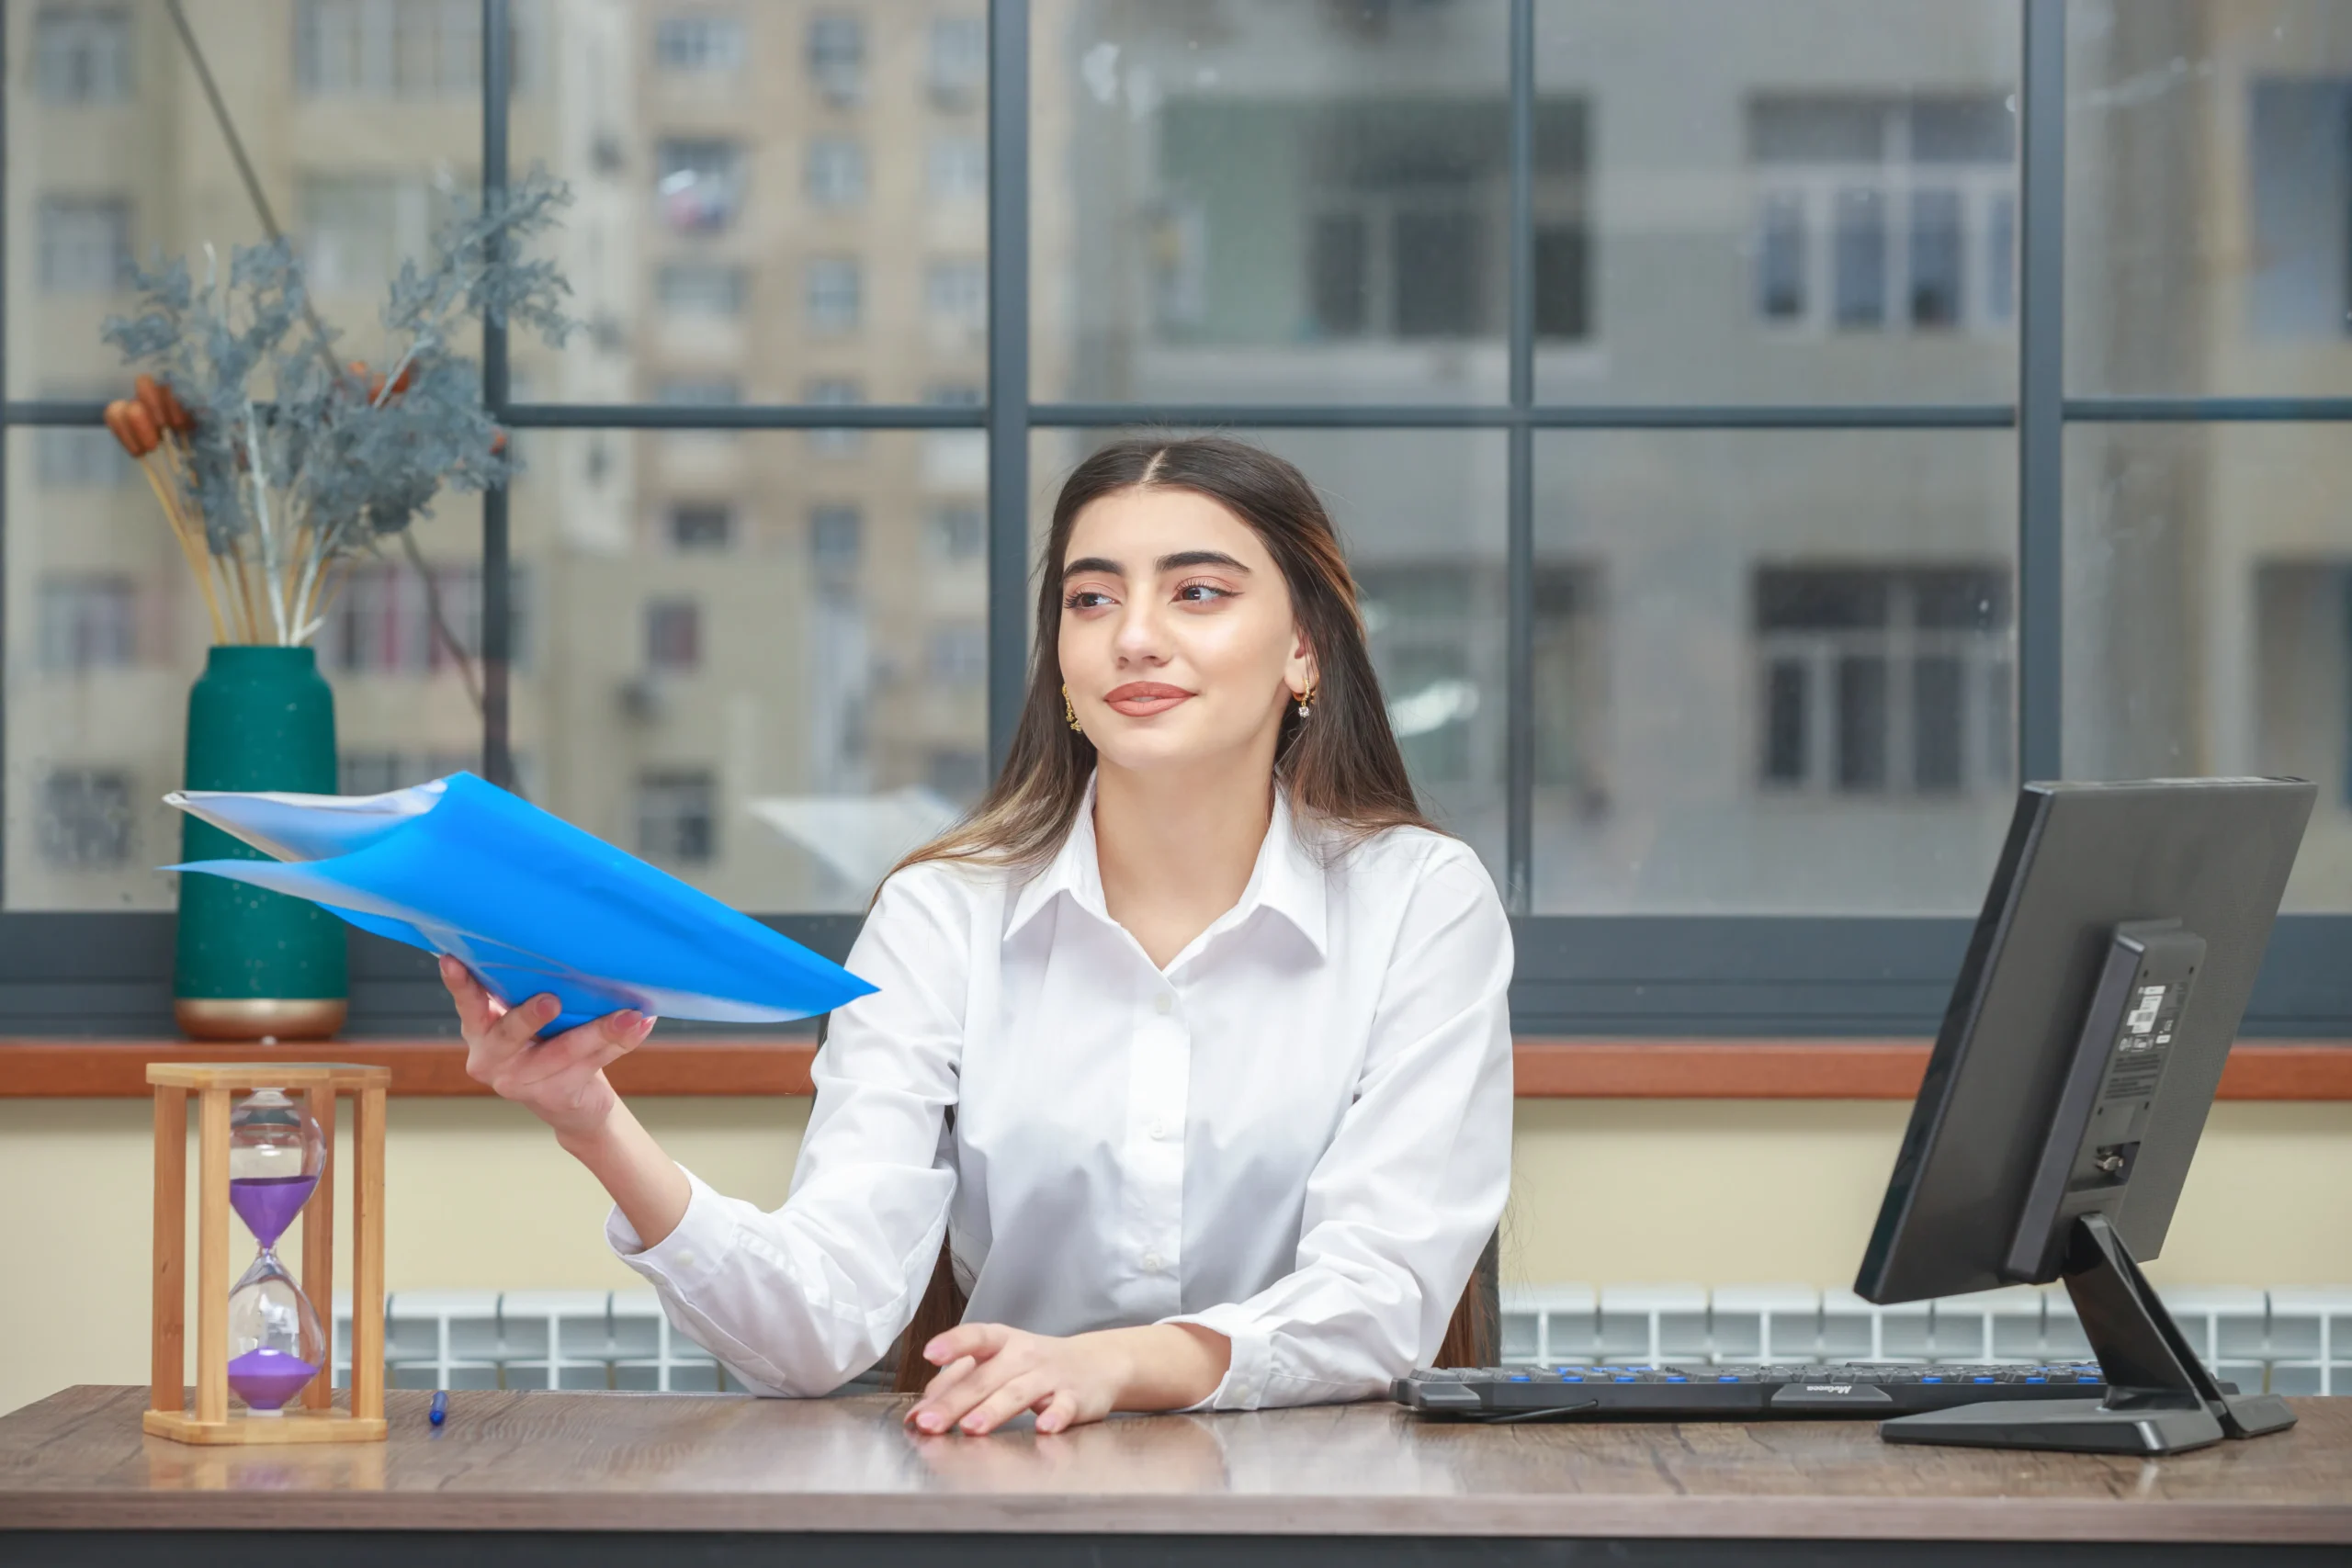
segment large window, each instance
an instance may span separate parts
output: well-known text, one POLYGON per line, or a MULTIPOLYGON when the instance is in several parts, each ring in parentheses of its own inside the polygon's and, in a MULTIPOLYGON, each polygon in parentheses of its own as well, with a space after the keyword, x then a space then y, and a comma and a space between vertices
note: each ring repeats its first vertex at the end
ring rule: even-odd
MULTIPOLYGON (((316 641, 336 694, 345 788, 389 788, 469 764, 741 907, 835 942, 896 857, 979 796, 1023 694, 1034 546, 1059 477, 1094 444, 1128 428, 1233 431, 1297 461, 1327 501, 1347 546, 1390 719, 1428 811, 1478 851, 1518 917, 1522 1028, 1805 1032, 1929 1028, 2023 777, 2294 771, 2324 782, 2278 960, 2352 909, 2352 536, 2341 434, 2352 396, 2352 0, 212 0, 187 12, 343 354, 370 360, 383 288, 447 211, 543 163, 578 198, 548 245, 585 330, 563 351, 476 329, 526 469, 505 493, 450 499, 352 576, 316 641)), ((254 243, 262 234, 165 8, 104 0, 7 6, 7 416, 0 919, 163 920, 185 687, 202 658, 204 616, 143 480, 97 426, 124 378, 96 336, 133 261, 254 243)), ((2256 1028, 2352 1028, 2352 989, 2312 965, 2256 994, 2256 1028)))

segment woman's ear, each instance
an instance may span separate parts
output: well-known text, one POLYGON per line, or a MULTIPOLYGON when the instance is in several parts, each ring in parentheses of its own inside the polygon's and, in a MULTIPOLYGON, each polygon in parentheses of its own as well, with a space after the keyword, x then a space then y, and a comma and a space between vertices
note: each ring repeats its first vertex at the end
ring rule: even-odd
POLYGON ((1293 694, 1312 693, 1319 686, 1319 671, 1313 647, 1306 629, 1302 626, 1295 633, 1293 651, 1285 662, 1284 681, 1293 694))

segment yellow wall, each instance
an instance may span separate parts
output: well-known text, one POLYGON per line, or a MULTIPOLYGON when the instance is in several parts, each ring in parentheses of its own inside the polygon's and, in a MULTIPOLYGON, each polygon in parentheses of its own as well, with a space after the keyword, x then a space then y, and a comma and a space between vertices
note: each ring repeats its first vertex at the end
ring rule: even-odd
MULTIPOLYGON (((1509 1282, 1849 1282, 1908 1108, 1889 1102, 1526 1101, 1518 1115, 1516 1185, 1506 1233, 1509 1282)), ((146 1381, 151 1133, 147 1102, 0 1100, 0 1191, 9 1195, 6 1269, 0 1269, 0 1412, 72 1383, 146 1381)), ((394 1100, 389 1119, 387 1264, 390 1288, 628 1288, 640 1282, 602 1247, 603 1194, 525 1113, 493 1100, 394 1100)), ((2151 1270, 2160 1281, 2259 1285, 2352 1282, 2352 1104, 2226 1104, 2216 1109, 2165 1257, 2151 1270)), ((642 1100, 636 1109, 668 1148, 719 1189, 770 1203, 781 1201, 807 1105, 798 1100, 642 1100)))

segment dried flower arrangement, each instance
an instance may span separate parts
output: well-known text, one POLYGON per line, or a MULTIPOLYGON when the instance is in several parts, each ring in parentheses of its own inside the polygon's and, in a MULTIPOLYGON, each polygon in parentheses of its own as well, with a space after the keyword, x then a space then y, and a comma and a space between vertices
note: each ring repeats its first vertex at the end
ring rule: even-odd
POLYGON ((429 511, 441 488, 477 491, 504 481, 517 467, 503 434, 483 406, 480 366, 452 347, 469 320, 504 321, 559 348, 577 323, 560 308, 570 288, 551 261, 522 259, 526 243, 553 225, 571 197, 567 186, 537 168, 501 199, 454 218, 435 232, 429 266, 404 260, 381 313, 390 368, 379 373, 336 359, 334 334, 311 306, 300 260, 284 238, 233 251, 224 287, 209 245, 203 286, 195 286, 184 260, 134 276, 143 310, 106 321, 103 334, 141 373, 133 398, 108 404, 106 423, 145 472, 204 594, 216 642, 304 646, 322 626, 325 608, 354 566, 429 511))

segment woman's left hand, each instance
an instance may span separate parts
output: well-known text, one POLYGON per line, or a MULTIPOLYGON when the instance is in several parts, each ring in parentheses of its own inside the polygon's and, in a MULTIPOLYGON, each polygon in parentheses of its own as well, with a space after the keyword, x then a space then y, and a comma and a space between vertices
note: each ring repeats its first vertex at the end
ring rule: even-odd
POLYGON ((1231 1345, 1224 1336, 1189 1325, 1163 1325, 1094 1332, 1062 1337, 1039 1335, 994 1324, 966 1324, 934 1337, 922 1351, 940 1370, 906 1418, 922 1433, 944 1433, 953 1427, 971 1435, 985 1434, 1024 1411, 1035 1411, 1039 1433, 1057 1433, 1079 1423, 1100 1420, 1116 1409, 1181 1409, 1209 1396, 1225 1377, 1231 1345))

